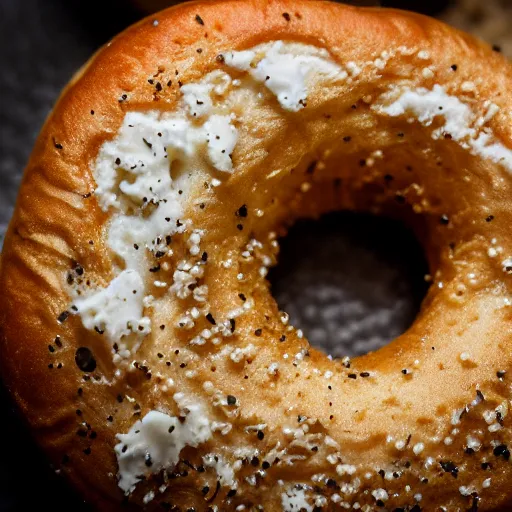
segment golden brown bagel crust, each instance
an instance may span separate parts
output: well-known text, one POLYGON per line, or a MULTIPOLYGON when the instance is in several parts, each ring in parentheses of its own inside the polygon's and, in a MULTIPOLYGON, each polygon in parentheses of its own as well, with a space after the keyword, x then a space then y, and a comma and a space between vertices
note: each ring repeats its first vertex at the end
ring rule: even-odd
MULTIPOLYGON (((202 456, 232 446, 255 446, 262 461, 277 441, 286 446, 282 426, 299 427, 298 416, 311 419, 310 431, 333 438, 341 447, 337 463, 326 462, 325 445, 304 455, 302 448, 289 451, 306 458, 289 465, 274 463, 253 487, 242 478, 260 469, 244 463, 235 497, 224 486, 209 504, 203 496, 204 474, 189 469, 189 475, 175 478, 161 499, 172 505, 199 511, 215 505, 224 510, 261 505, 267 510, 280 510, 284 488, 275 482, 316 486, 307 496, 325 495, 324 510, 339 510, 332 495, 376 509, 435 510, 508 510, 512 505, 511 477, 508 446, 512 446, 511 416, 498 417, 499 430, 491 433, 482 413, 509 402, 512 361, 511 312, 503 305, 512 285, 500 262, 512 253, 511 176, 503 167, 476 157, 449 140, 433 140, 427 127, 374 113, 370 106, 396 82, 429 89, 438 83, 461 95, 467 81, 475 86, 464 94, 479 113, 488 99, 501 109, 488 123, 498 140, 512 149, 512 69, 505 59, 472 38, 429 18, 394 10, 353 8, 324 2, 297 0, 227 0, 181 4, 132 26, 99 52, 62 96, 41 132, 24 176, 16 208, 3 248, 0 272, 1 375, 44 449, 89 501, 102 510, 119 510, 123 495, 116 482, 115 434, 128 432, 136 420, 163 405, 164 394, 153 389, 154 380, 135 374, 106 386, 114 371, 111 352, 101 335, 86 330, 76 315, 59 324, 57 318, 71 304, 65 274, 79 262, 87 274, 107 283, 113 277, 112 260, 102 229, 110 216, 101 210, 93 194, 96 187, 91 168, 101 145, 115 135, 127 110, 174 110, 180 98, 179 85, 198 80, 209 71, 223 68, 216 55, 276 40, 301 42, 327 49, 338 64, 373 62, 384 52, 404 46, 429 53, 426 61, 404 54, 391 58, 379 77, 369 72, 324 100, 322 89, 312 92, 310 105, 296 114, 283 113, 277 104, 257 112, 251 128, 264 133, 257 142, 244 134, 232 158, 236 172, 209 196, 206 212, 192 206, 186 215, 207 232, 202 242, 209 255, 207 276, 212 311, 227 311, 240 292, 254 296, 256 307, 238 322, 232 344, 258 346, 254 359, 235 365, 219 359, 215 373, 209 348, 197 348, 201 358, 193 364, 197 379, 184 379, 174 348, 187 346, 187 339, 169 325, 164 332, 155 327, 134 358, 175 381, 178 389, 204 396, 202 384, 207 379, 225 395, 234 393, 241 405, 232 432, 182 456, 199 465, 202 456), (280 233, 293 218, 342 208, 382 210, 420 223, 434 281, 419 318, 408 332, 378 352, 352 361, 350 369, 314 350, 295 331, 287 332, 263 279, 239 285, 236 270, 224 271, 219 263, 231 249, 245 247, 250 233, 263 241, 272 229, 280 233), (98 365, 95 371, 84 375, 74 363, 76 349, 90 346, 98 365), (266 212, 261 219, 250 214, 241 232, 232 213, 247 203, 266 212), (469 409, 456 427, 451 422, 452 413, 475 400, 478 391, 484 400, 469 409), (360 167, 360 160, 383 148, 384 163, 360 167), (266 423, 264 440, 245 432, 244 426, 266 423), (311 162, 325 159, 325 172, 310 176, 311 162), (353 477, 336 473, 338 463, 357 467, 353 477), (503 257, 491 258, 488 249, 495 237, 503 257), (468 448, 467 435, 479 432, 479 449, 468 448), (308 356, 295 368, 292 356, 309 347, 308 356), (273 361, 280 361, 279 374, 271 378, 266 370, 273 361), (352 483, 359 476, 359 488, 344 494, 343 483, 352 483), (272 180, 262 178, 269 169, 287 170, 272 180), (310 191, 298 193, 305 176, 313 185, 310 191), (424 443, 423 452, 414 455, 411 447, 424 443), (408 209, 393 200, 397 197, 413 207, 408 209), (334 146, 332 158, 321 151, 334 146), (379 501, 385 488, 388 501, 379 501), (133 397, 140 411, 124 395, 133 397), (311 481, 319 473, 328 478, 311 481), (256 195, 251 186, 261 184, 256 195), (428 456, 434 463, 425 469, 428 456), (325 371, 335 374, 327 381, 325 371), (490 487, 481 483, 491 477, 490 487)), ((142 508, 142 497, 155 483, 141 483, 129 500, 134 509, 142 508)), ((159 497, 145 507, 160 510, 159 497)), ((257 274, 257 265, 243 271, 257 274)), ((155 325, 165 321, 163 312, 155 325)), ((169 396, 169 409, 176 410, 169 396)))

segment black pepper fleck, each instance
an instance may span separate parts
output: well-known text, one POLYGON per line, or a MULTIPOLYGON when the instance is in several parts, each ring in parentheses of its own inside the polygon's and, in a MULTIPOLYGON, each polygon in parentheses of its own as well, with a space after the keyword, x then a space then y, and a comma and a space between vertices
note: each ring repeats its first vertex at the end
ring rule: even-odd
POLYGON ((441 461, 440 464, 443 470, 444 471, 451 474, 454 478, 457 478, 458 474, 459 471, 457 467, 453 462, 449 461, 441 461))
POLYGON ((237 216, 245 218, 245 216, 246 218, 248 213, 246 204, 244 204, 237 210, 236 214, 237 216))
POLYGON ((306 170, 306 174, 314 174, 317 166, 317 161, 314 161, 310 164, 309 164, 306 170))
POLYGON ((80 370, 88 373, 93 372, 96 368, 96 361, 90 349, 86 347, 81 347, 76 350, 75 356, 75 362, 80 370))
POLYGON ((69 316, 69 312, 67 311, 65 311, 61 313, 60 314, 57 318, 57 321, 60 323, 62 323, 66 321, 69 316))
POLYGON ((503 457, 507 462, 510 458, 510 452, 507 446, 503 444, 496 446, 493 451, 493 454, 497 457, 503 457))

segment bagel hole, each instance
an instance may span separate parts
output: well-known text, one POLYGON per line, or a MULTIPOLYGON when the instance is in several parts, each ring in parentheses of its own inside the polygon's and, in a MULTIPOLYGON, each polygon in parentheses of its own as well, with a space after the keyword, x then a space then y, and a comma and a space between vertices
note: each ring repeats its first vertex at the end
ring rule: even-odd
POLYGON ((415 319, 429 287, 425 277, 428 273, 428 267, 423 250, 413 232, 399 221, 379 216, 348 212, 338 212, 325 215, 317 220, 299 220, 280 241, 281 247, 278 264, 269 274, 273 295, 279 307, 289 314, 292 325, 303 330, 311 345, 335 357, 362 355, 380 348, 407 330, 415 319))

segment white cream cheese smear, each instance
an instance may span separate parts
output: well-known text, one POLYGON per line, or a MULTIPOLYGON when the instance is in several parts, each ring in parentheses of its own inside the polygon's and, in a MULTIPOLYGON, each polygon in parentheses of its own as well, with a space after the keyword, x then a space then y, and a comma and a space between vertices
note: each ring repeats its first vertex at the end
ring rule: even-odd
POLYGON ((283 512, 299 512, 301 511, 312 512, 313 508, 308 502, 304 489, 297 487, 293 487, 286 492, 281 494, 281 498, 282 508, 283 512))
POLYGON ((184 87, 183 102, 179 111, 167 114, 155 112, 128 112, 115 139, 102 145, 94 165, 94 174, 97 185, 95 193, 102 210, 114 212, 107 234, 107 245, 125 266, 106 288, 86 292, 74 299, 75 312, 80 315, 85 327, 103 333, 112 344, 117 343, 125 355, 138 346, 140 339, 150 331, 150 320, 144 314, 143 301, 146 291, 147 260, 149 255, 168 248, 160 240, 183 229, 180 219, 183 214, 184 199, 180 198, 178 187, 170 177, 176 162, 192 171, 199 153, 203 147, 211 166, 219 171, 232 172, 231 154, 236 144, 238 133, 233 123, 233 117, 215 114, 215 104, 230 85, 231 79, 228 74, 219 71, 206 76, 201 82, 184 87), (203 123, 193 122, 196 117, 204 117, 203 123))
POLYGON ((219 482, 221 486, 228 486, 233 489, 237 487, 237 480, 236 482, 234 471, 230 464, 224 460, 222 456, 213 454, 209 454, 204 456, 202 460, 205 467, 213 468, 216 472, 219 482))
POLYGON ((223 55, 225 63, 229 66, 242 71, 247 71, 257 81, 264 84, 277 98, 280 104, 284 109, 295 112, 305 107, 308 94, 307 85, 308 79, 324 80, 345 79, 349 75, 331 60, 326 50, 298 44, 287 44, 282 41, 278 41, 269 45, 267 44, 250 50, 238 52, 228 52, 223 55), (299 52, 290 52, 292 46, 303 50, 299 52), (256 58, 261 58, 255 65, 256 58))
POLYGON ((229 116, 213 115, 208 120, 204 126, 206 133, 208 144, 208 155, 211 162, 219 171, 232 172, 233 168, 232 165, 231 154, 236 144, 238 136, 237 130, 233 127, 229 116))
POLYGON ((186 399, 182 393, 176 393, 173 398, 183 412, 182 421, 178 418, 158 411, 151 411, 133 425, 127 434, 117 434, 119 442, 115 447, 119 470, 118 475, 119 479, 118 484, 123 491, 128 494, 134 490, 137 483, 145 476, 156 474, 167 468, 172 468, 178 463, 181 450, 186 446, 196 447, 209 440, 212 434, 209 422, 204 413, 202 406, 186 399))
POLYGON ((482 126, 498 112, 500 108, 488 101, 487 112, 479 119, 468 104, 461 101, 457 96, 449 95, 441 85, 434 85, 432 90, 422 88, 405 90, 395 101, 388 105, 376 107, 376 110, 393 117, 411 114, 421 123, 426 126, 430 126, 436 117, 444 117, 444 124, 432 132, 432 138, 437 139, 448 134, 465 149, 469 149, 472 153, 484 159, 500 164, 508 170, 512 172, 512 151, 497 140, 489 129, 482 129, 482 126))
POLYGON ((75 305, 85 327, 89 329, 96 329, 99 333, 104 333, 111 339, 120 339, 133 333, 145 334, 149 331, 150 318, 143 317, 143 296, 144 284, 139 273, 133 270, 125 270, 115 277, 108 287, 86 297, 75 300, 75 305))

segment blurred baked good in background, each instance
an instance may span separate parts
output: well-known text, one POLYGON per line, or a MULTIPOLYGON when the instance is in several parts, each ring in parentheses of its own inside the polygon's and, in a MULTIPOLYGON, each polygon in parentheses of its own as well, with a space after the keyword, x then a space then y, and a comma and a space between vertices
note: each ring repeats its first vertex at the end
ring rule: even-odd
POLYGON ((441 13, 440 18, 450 24, 475 35, 494 45, 510 58, 512 58, 512 2, 509 0, 457 0, 454 4, 441 13))

